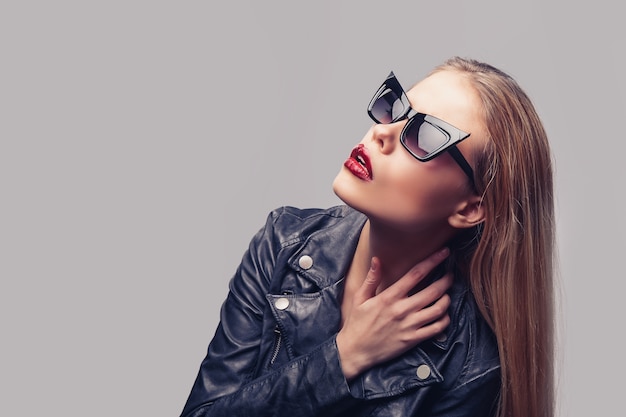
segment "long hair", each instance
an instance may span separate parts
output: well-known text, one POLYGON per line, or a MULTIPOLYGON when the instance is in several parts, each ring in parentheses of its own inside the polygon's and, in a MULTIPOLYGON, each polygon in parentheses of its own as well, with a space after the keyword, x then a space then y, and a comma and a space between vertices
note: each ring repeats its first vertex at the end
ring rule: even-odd
POLYGON ((552 159, 545 130, 530 99, 513 78, 496 68, 478 61, 454 57, 432 71, 456 71, 466 76, 480 97, 485 127, 488 133, 487 144, 476 160, 475 179, 485 212, 485 220, 475 232, 466 273, 479 309, 497 338, 501 367, 501 389, 498 407, 498 417, 553 417, 555 407, 554 370, 554 210, 552 159))

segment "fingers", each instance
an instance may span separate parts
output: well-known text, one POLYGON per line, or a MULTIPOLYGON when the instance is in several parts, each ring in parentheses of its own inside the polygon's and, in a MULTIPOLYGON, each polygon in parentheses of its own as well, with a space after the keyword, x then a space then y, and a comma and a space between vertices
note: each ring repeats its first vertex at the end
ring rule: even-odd
POLYGON ((432 338, 442 333, 450 324, 451 320, 448 314, 445 315, 427 325, 419 327, 415 331, 414 335, 415 339, 421 342, 432 338))
POLYGON ((444 248, 434 253, 422 261, 418 263, 400 279, 387 289, 394 296, 404 297, 425 277, 429 274, 431 270, 441 263, 449 254, 449 248, 444 248))
POLYGON ((450 297, 446 292, 450 287, 453 280, 452 275, 448 273, 441 278, 420 291, 411 296, 398 300, 392 308, 398 317, 407 317, 407 324, 412 328, 416 329, 430 324, 438 320, 447 315, 447 310, 450 305, 450 297))
POLYGON ((450 297, 446 293, 433 304, 421 310, 412 312, 404 321, 405 335, 404 341, 409 345, 413 346, 422 342, 430 339, 444 332, 451 322, 450 315, 447 313, 451 303, 450 297))
POLYGON ((451 286, 453 282, 452 274, 448 273, 441 278, 432 283, 420 291, 409 297, 407 303, 409 304, 409 308, 415 310, 420 310, 434 303, 438 300, 442 298, 451 286))
POLYGON ((370 268, 367 274, 366 278, 360 288, 355 297, 357 304, 360 304, 371 298, 375 296, 377 289, 380 284, 381 280, 380 265, 380 261, 377 257, 373 257, 370 264, 370 268))
POLYGON ((419 328, 431 326, 439 321, 448 317, 448 308, 450 307, 451 301, 449 294, 444 294, 433 303, 427 307, 421 309, 413 313, 412 321, 415 328, 419 328))

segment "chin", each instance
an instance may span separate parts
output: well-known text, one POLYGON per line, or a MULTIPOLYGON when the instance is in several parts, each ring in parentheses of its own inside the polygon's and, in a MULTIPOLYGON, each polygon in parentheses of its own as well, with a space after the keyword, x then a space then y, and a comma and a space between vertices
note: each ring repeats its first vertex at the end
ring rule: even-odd
POLYGON ((350 179, 346 177, 345 172, 340 171, 333 181, 332 187, 333 191, 337 197, 349 206, 358 210, 353 203, 358 202, 359 193, 354 184, 350 179))
POLYGON ((369 218, 371 210, 368 210, 367 202, 363 194, 346 182, 336 180, 333 184, 333 190, 335 194, 344 204, 365 215, 369 218))

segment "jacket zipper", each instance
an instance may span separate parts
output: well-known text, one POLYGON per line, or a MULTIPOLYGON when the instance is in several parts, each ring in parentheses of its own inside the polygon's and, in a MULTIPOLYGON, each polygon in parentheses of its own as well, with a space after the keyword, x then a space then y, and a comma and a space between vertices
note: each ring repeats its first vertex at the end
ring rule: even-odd
POLYGON ((282 335, 280 330, 278 326, 276 326, 274 330, 275 338, 274 347, 272 355, 270 359, 270 366, 274 364, 275 360, 276 360, 281 347, 282 339, 282 335))
MULTIPOLYGON (((275 338, 274 342, 274 346, 273 350, 268 367, 274 364, 278 356, 279 352, 281 348, 282 340, 282 335, 279 327, 277 323, 274 329, 275 338)), ((284 295, 292 295, 294 291, 286 290, 281 293, 284 295)))

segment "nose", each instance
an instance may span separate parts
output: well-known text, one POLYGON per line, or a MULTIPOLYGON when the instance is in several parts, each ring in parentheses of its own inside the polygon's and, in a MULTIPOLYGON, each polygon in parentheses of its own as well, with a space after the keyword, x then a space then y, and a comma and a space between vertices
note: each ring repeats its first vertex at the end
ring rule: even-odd
POLYGON ((381 153, 386 154, 392 153, 398 144, 401 132, 407 121, 398 122, 389 124, 374 124, 371 130, 371 139, 378 147, 381 153))

